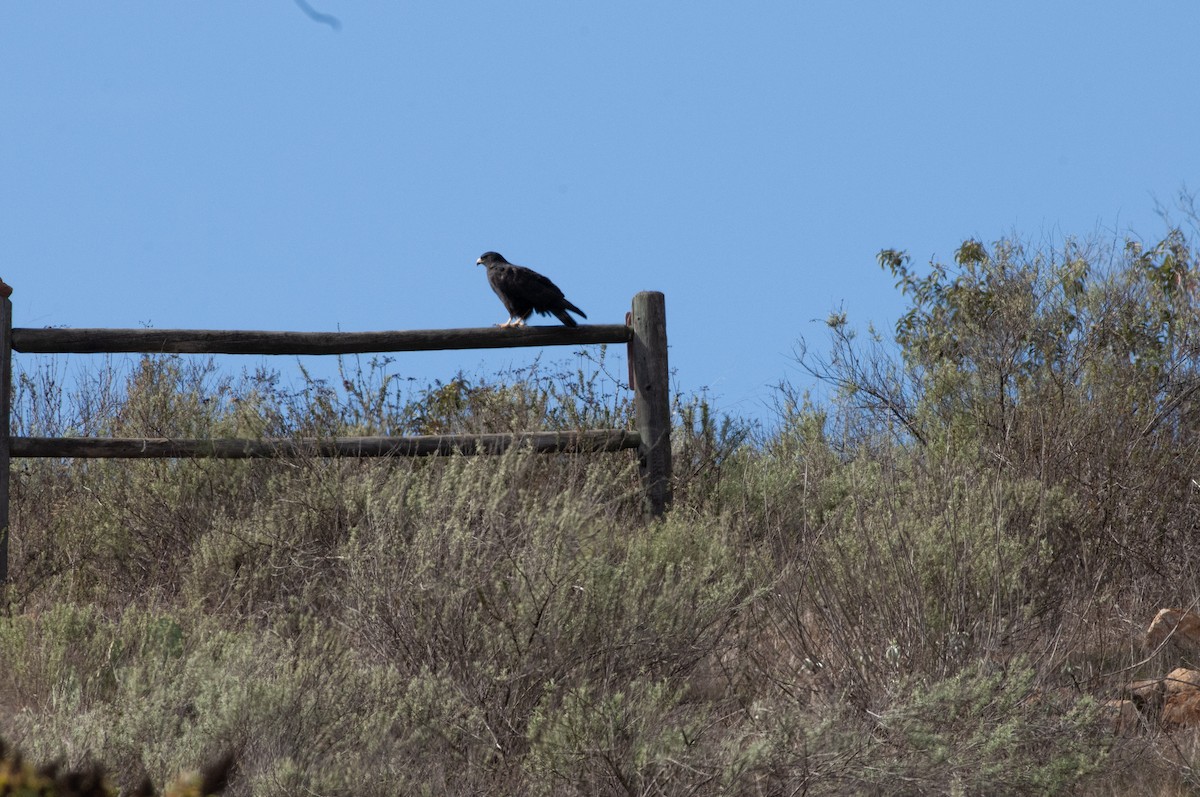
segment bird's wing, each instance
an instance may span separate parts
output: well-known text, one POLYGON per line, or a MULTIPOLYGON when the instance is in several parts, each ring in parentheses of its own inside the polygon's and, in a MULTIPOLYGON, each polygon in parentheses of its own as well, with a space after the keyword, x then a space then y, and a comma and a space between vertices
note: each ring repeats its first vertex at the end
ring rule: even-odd
MULTIPOLYGON (((554 314, 561 319, 563 311, 569 309, 586 318, 585 314, 566 299, 562 291, 547 277, 526 267, 508 264, 494 269, 495 275, 493 287, 505 303, 518 306, 522 312, 528 313, 531 309, 542 314, 554 314)), ((568 325, 575 325, 572 320, 568 325)))
POLYGON ((562 300, 563 294, 548 278, 528 268, 512 265, 506 265, 495 269, 496 277, 494 285, 498 291, 502 291, 511 298, 531 305, 539 309, 546 304, 555 304, 562 300))

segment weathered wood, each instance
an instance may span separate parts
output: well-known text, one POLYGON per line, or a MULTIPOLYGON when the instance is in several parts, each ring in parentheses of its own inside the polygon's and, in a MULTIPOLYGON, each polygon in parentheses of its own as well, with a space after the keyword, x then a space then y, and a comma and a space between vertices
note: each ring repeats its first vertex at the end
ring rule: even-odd
POLYGON ((642 292, 635 295, 632 306, 631 321, 633 335, 629 348, 638 429, 641 439, 639 450, 640 470, 646 492, 648 508, 653 516, 662 516, 671 501, 670 394, 664 295, 660 292, 642 292))
POLYGON ((459 454, 500 454, 514 447, 527 447, 538 453, 562 452, 566 453, 609 452, 640 447, 641 437, 638 432, 626 430, 585 430, 516 434, 442 435, 396 437, 296 438, 257 440, 235 439, 76 438, 11 437, 12 457, 41 458, 280 458, 303 456, 353 457, 421 456, 459 454))
POLYGON ((0 280, 0 354, 0 585, 8 582, 8 557, 10 530, 9 515, 11 408, 12 380, 11 361, 12 305, 8 296, 11 290, 0 280))
POLYGON ((626 325, 585 325, 573 328, 562 326, 531 326, 515 328, 477 328, 430 330, 356 332, 305 332, 216 330, 140 329, 56 329, 17 328, 12 330, 12 350, 29 353, 184 353, 282 355, 320 355, 431 350, 444 350, 622 343, 630 341, 631 331, 626 325))

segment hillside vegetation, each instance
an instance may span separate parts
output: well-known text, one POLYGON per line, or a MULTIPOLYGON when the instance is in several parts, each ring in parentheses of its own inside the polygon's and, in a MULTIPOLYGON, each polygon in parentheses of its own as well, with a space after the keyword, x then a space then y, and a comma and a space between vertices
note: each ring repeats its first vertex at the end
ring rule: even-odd
MULTIPOLYGON (((662 522, 645 518, 632 454, 544 456, 516 450, 497 457, 224 461, 14 460, 11 568, 0 632, 0 734, 30 759, 104 765, 116 786, 164 781, 231 751, 235 762, 228 795, 556 795, 1188 793, 1200 787, 1192 732, 1116 734, 1101 705, 1149 667, 1136 639, 1158 607, 1196 604, 1200 515, 1200 381, 1194 252, 1179 232, 1157 243, 1111 247, 1070 242, 1048 249, 967 241, 952 262, 918 270, 898 251, 879 257, 908 303, 895 334, 859 331, 841 314, 829 317, 829 342, 800 347, 796 357, 825 390, 819 402, 784 384, 768 429, 713 413, 701 395, 676 398, 674 507, 662 522)), ((200 437, 442 433, 631 425, 631 407, 599 352, 575 372, 544 367, 411 389, 390 361, 346 362, 340 384, 309 379, 292 391, 270 372, 229 376, 209 362, 168 356, 109 362, 70 380, 62 363, 18 356, 15 434, 200 437)))

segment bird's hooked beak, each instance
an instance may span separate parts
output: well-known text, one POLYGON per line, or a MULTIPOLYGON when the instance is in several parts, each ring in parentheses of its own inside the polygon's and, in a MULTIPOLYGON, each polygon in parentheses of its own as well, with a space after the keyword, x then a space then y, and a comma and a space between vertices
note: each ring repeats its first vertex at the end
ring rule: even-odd
POLYGON ((480 258, 477 258, 476 265, 483 265, 483 261, 481 256, 480 258))

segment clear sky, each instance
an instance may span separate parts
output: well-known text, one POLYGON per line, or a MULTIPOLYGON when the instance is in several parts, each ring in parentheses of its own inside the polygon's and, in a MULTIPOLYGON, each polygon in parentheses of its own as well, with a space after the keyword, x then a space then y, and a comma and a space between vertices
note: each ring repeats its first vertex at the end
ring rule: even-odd
MULTIPOLYGON (((487 326, 507 317, 474 259, 487 249, 548 274, 595 323, 621 322, 634 292, 650 289, 666 293, 672 364, 684 391, 707 387, 722 410, 763 416, 779 379, 804 383, 790 356, 798 339, 823 344, 822 318, 843 307, 853 323, 890 328, 902 304, 874 257, 881 248, 906 248, 917 262, 948 258, 965 237, 1161 234, 1155 207, 1200 181, 1200 2, 668 2, 308 0, 338 26, 311 17, 295 0, 61 2, 9 0, 0 15, 0 276, 12 285, 16 326, 365 330, 487 326)), ((422 381, 528 363, 532 350, 402 355, 393 367, 422 381)), ((293 371, 286 357, 269 364, 293 371)))

